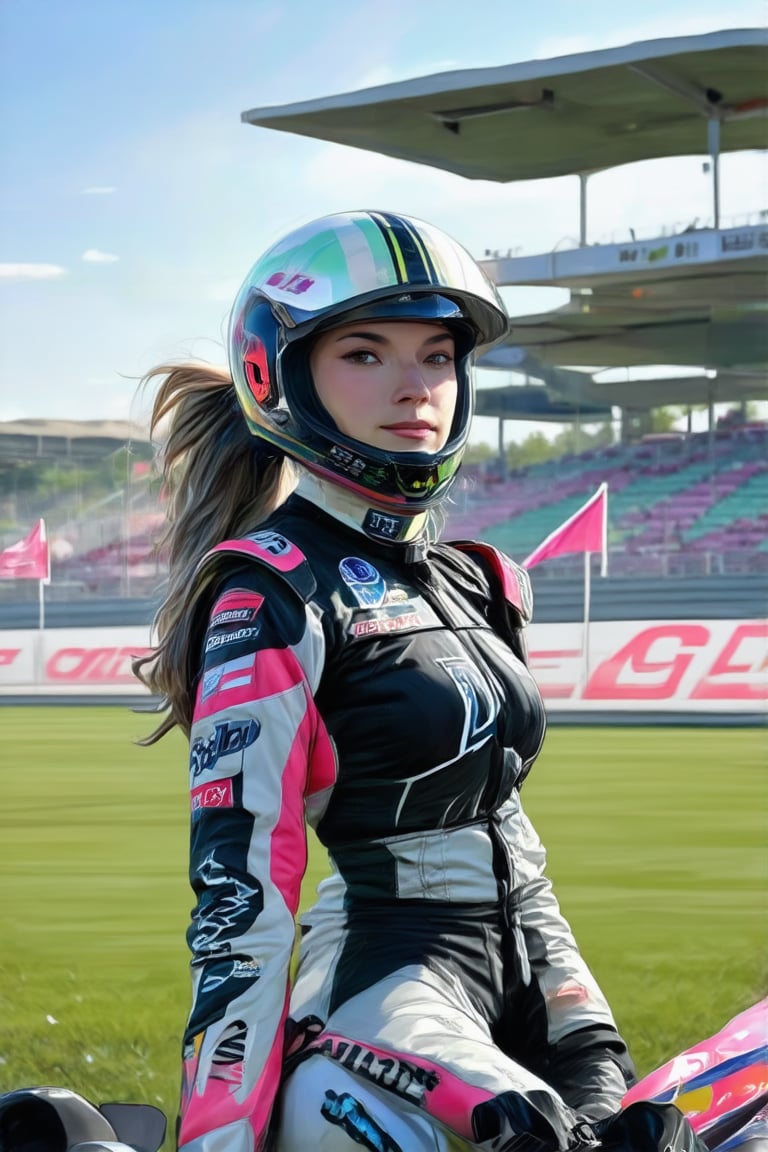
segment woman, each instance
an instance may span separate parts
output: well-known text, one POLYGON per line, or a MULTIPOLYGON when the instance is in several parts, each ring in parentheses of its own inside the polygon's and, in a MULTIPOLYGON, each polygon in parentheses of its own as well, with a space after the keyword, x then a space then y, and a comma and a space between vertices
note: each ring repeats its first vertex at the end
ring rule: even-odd
POLYGON ((592 1124, 615 1113, 633 1073, 631 1063, 607 1004, 579 953, 545 876, 543 848, 520 806, 519 789, 541 746, 546 723, 540 695, 526 667, 524 632, 532 601, 526 574, 487 544, 438 544, 436 524, 460 464, 472 419, 475 351, 505 336, 508 319, 495 289, 461 246, 427 223, 379 212, 353 212, 320 219, 284 237, 255 264, 234 303, 229 332, 230 373, 196 366, 162 366, 152 425, 168 424, 164 469, 170 495, 170 586, 157 620, 160 647, 137 671, 170 708, 151 741, 177 725, 190 736, 191 880, 198 901, 187 938, 192 952, 193 1003, 185 1037, 179 1145, 185 1152, 345 1150, 560 1149, 595 1141, 592 1124), (329 851, 331 870, 302 926, 298 973, 289 999, 288 980, 300 886, 306 863, 305 819, 329 851))

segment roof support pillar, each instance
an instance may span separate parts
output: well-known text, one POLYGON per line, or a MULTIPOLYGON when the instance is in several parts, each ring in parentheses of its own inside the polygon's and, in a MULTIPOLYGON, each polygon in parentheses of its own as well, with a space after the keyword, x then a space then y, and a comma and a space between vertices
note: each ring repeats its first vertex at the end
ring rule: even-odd
POLYGON ((713 225, 716 230, 720 227, 720 173, 719 169, 720 159, 720 144, 721 122, 717 115, 709 118, 707 127, 708 147, 711 163, 713 198, 713 225))
POLYGON ((589 177, 589 173, 579 172, 580 193, 579 198, 579 247, 587 247, 587 182, 589 177))

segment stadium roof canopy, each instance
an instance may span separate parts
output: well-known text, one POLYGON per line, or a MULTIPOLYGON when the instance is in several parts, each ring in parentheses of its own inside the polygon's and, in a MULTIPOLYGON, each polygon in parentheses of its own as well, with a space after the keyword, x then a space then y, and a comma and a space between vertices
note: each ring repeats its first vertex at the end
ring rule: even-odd
MULTIPOLYGON (((733 376, 762 377, 761 397, 768 396, 768 212, 762 224, 723 229, 688 227, 680 233, 638 242, 587 246, 532 256, 498 258, 482 262, 488 274, 498 285, 544 285, 571 290, 570 302, 550 312, 513 316, 511 332, 503 348, 494 349, 485 362, 487 366, 513 368, 523 350, 545 363, 628 368, 649 365, 699 366, 733 376)), ((722 399, 742 399, 741 385, 722 399)))
POLYGON ((548 367, 530 360, 530 376, 541 378, 544 384, 506 385, 499 387, 480 387, 477 392, 476 415, 506 419, 563 422, 578 419, 586 423, 610 420, 613 406, 629 411, 643 411, 672 405, 686 407, 727 402, 732 403, 765 399, 768 394, 765 377, 761 375, 741 375, 724 372, 673 376, 669 374, 641 378, 605 379, 586 371, 569 371, 565 380, 560 369, 556 384, 548 378, 548 367))
POLYGON ((719 125, 719 152, 764 148, 768 142, 765 115, 768 110, 767 29, 739 29, 635 43, 618 47, 495 67, 447 72, 295 104, 251 109, 241 114, 244 122, 372 151, 453 172, 468 178, 507 182, 592 172, 646 159, 711 152, 710 125, 719 125))
POLYGON ((600 418, 613 405, 632 409, 768 397, 768 328, 765 302, 768 265, 768 228, 765 221, 742 229, 719 229, 717 162, 720 153, 768 146, 768 29, 737 29, 653 41, 506 66, 442 73, 306 102, 243 112, 244 122, 372 151, 445 170, 469 178, 505 182, 589 173, 636 161, 691 154, 712 156, 715 229, 697 229, 695 221, 681 236, 621 245, 591 246, 536 256, 504 258, 497 253, 484 266, 498 285, 540 284, 571 289, 571 303, 548 313, 513 317, 509 339, 481 359, 481 367, 506 369, 539 379, 545 385, 481 389, 478 413, 520 419, 600 418), (704 366, 706 375, 671 376, 668 372, 651 379, 600 380, 596 367, 704 366), (584 366, 582 371, 563 370, 562 365, 584 366))
POLYGON ((80 461, 98 461, 127 446, 142 445, 144 456, 150 439, 146 429, 127 421, 75 421, 40 419, 22 420, 0 422, 0 463, 15 462, 22 460, 71 458, 80 461))

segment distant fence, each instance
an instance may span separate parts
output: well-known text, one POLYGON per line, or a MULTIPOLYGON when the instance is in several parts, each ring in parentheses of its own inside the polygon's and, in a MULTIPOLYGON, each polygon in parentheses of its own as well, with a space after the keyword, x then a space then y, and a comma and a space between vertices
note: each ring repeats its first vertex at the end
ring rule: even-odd
MULTIPOLYGON (((706 619, 764 618, 768 612, 768 575, 716 575, 673 581, 635 577, 601 578, 592 574, 590 616, 593 621, 701 618, 706 619)), ((49 628, 149 625, 159 604, 159 596, 101 597, 71 595, 66 587, 53 584, 45 590, 45 622, 49 628)), ((536 567, 530 572, 534 593, 534 618, 537 623, 558 623, 581 622, 584 611, 583 575, 562 574, 554 579, 548 570, 560 561, 556 560, 536 567)), ((0 629, 35 628, 38 620, 38 589, 35 581, 0 582, 0 618, 0 629)), ((578 557, 580 569, 583 573, 582 557, 578 557)))

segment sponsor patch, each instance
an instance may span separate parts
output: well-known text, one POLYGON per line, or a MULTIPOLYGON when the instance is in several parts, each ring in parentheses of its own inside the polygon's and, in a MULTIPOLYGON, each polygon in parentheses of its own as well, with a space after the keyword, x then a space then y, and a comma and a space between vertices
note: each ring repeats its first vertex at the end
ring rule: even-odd
POLYGON ((202 784, 193 789, 191 793, 191 811, 194 818, 202 809, 221 808, 231 808, 233 804, 233 787, 231 777, 214 783, 202 784))
POLYGON ((347 629, 349 636, 356 639, 407 631, 413 631, 440 627, 440 622, 434 611, 424 599, 416 595, 409 599, 405 589, 394 589, 394 595, 387 593, 383 604, 374 608, 369 607, 356 609, 347 629))
POLYGON ((355 478, 359 478, 365 469, 365 461, 360 457, 349 450, 339 445, 332 445, 329 452, 329 456, 334 464, 355 478))
POLYGON ((310 1044, 307 1050, 321 1053, 339 1063, 357 1075, 365 1078, 418 1104, 422 1103, 425 1095, 438 1085, 439 1077, 435 1070, 401 1058, 393 1053, 387 1053, 339 1036, 331 1035, 310 1044))
POLYGON ((367 512, 363 525, 363 529, 368 535, 382 539, 395 541, 401 539, 411 522, 408 518, 398 517, 372 509, 367 512))
MULTIPOLYGON (((261 726, 256 719, 242 721, 227 721, 216 724, 210 736, 196 738, 190 749, 190 773, 193 780, 205 772, 214 771, 220 759, 241 753, 255 742, 259 735, 261 726)), ((229 776, 235 775, 240 769, 239 765, 231 771, 223 774, 229 776)))
POLYGON ((205 652, 206 654, 228 645, 241 642, 245 640, 250 639, 258 635, 259 631, 258 625, 236 628, 230 631, 209 635, 205 644, 205 652))
POLYGON ((273 556, 285 556, 293 551, 293 544, 282 535, 273 531, 268 530, 264 530, 253 533, 249 538, 256 543, 264 550, 273 556))
POLYGON ((255 958, 248 960, 236 960, 227 962, 227 968, 211 972, 202 979, 200 986, 200 993, 205 996, 218 989, 230 979, 248 979, 254 981, 261 976, 263 968, 261 961, 255 958))
POLYGON ((246 686, 252 679, 256 658, 254 653, 222 663, 204 673, 201 694, 202 700, 207 700, 216 693, 221 694, 230 689, 246 686))
POLYGON ((274 272, 268 279, 266 284, 274 288, 278 288, 283 292, 300 295, 309 290, 315 283, 315 279, 302 273, 285 272, 274 272))
POLYGON ((214 606, 209 624, 210 629, 228 628, 251 623, 255 618, 264 600, 263 596, 243 590, 231 590, 223 595, 214 606))
POLYGON ((366 607, 378 607, 383 603, 387 590, 386 584, 377 569, 366 560, 356 557, 346 557, 339 562, 339 571, 343 581, 349 588, 359 605, 366 607))
POLYGON ((385 634, 400 631, 411 628, 419 628, 424 624, 421 615, 417 612, 408 612, 392 617, 376 618, 356 621, 352 627, 352 635, 356 637, 385 634))
POLYGON ((262 974, 263 966, 260 960, 256 958, 248 960, 234 960, 231 974, 233 978, 257 978, 262 974))

